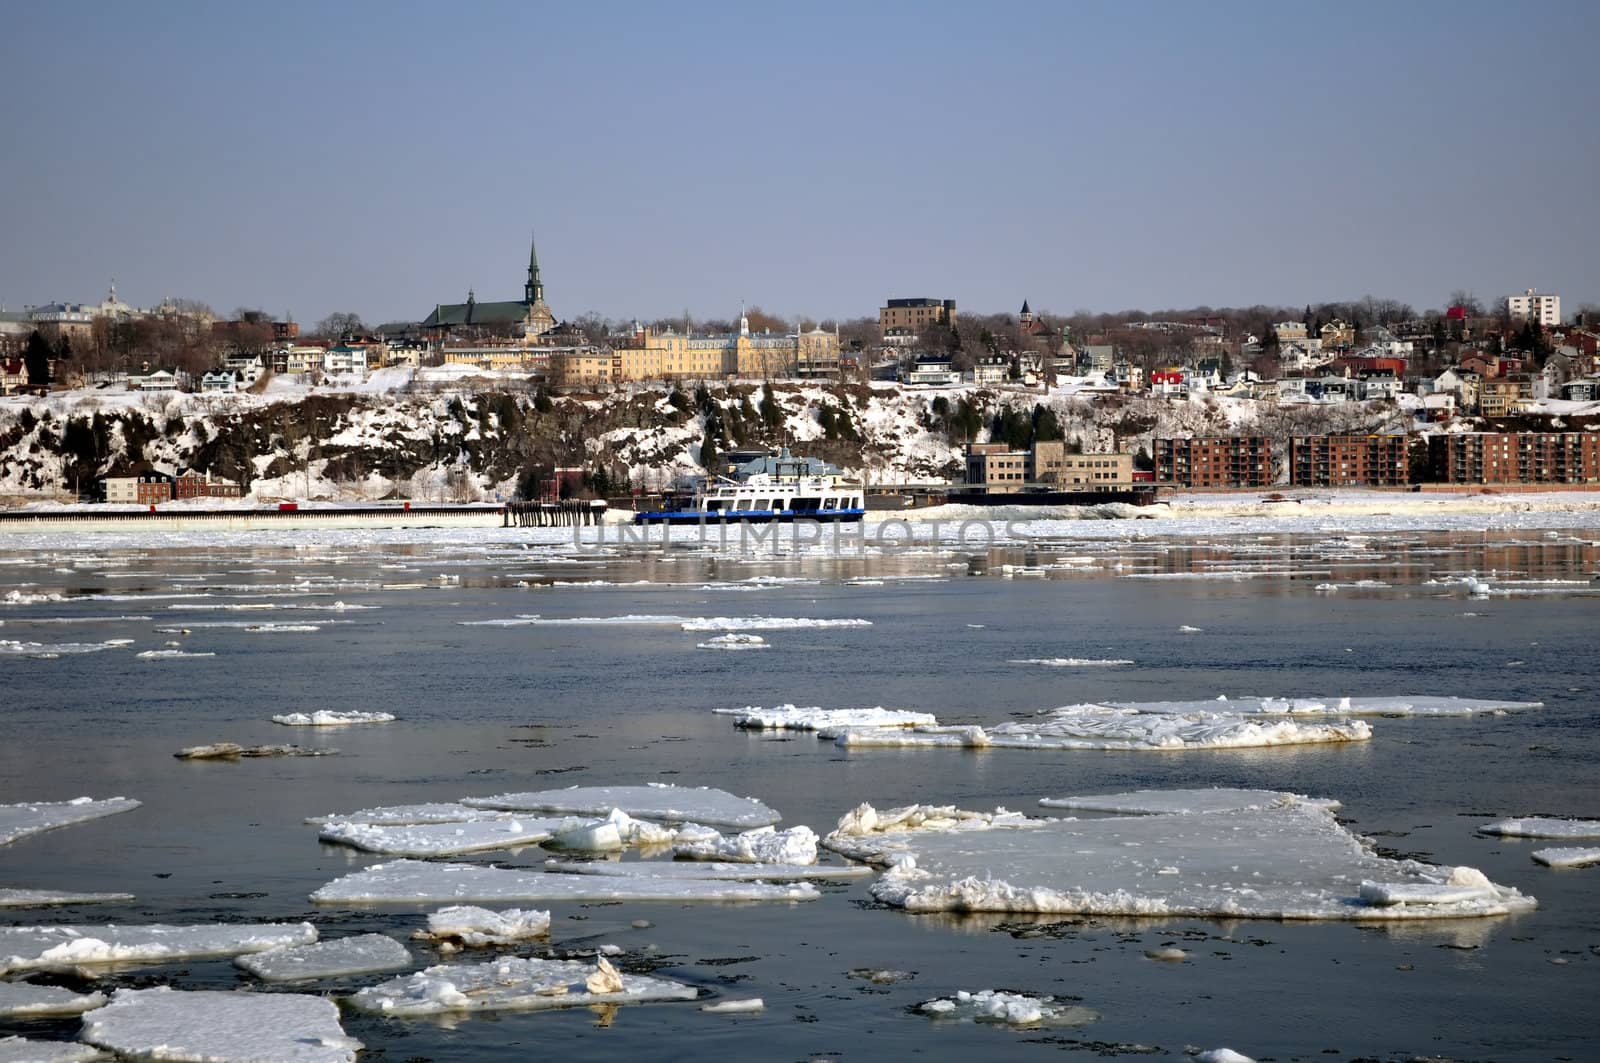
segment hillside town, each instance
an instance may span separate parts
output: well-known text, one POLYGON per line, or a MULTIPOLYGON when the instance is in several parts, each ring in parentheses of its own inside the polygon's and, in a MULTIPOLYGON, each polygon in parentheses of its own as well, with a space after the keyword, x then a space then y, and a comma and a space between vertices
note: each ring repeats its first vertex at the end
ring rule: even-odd
MULTIPOLYGON (((997 495, 1166 488, 1397 487, 1424 484, 1600 485, 1600 336, 1600 317, 1590 305, 1564 316, 1561 296, 1530 288, 1487 305, 1463 291, 1433 311, 1370 296, 1354 302, 1147 314, 1036 314, 1025 297, 1017 314, 963 314, 955 298, 889 297, 871 315, 845 320, 784 319, 749 306, 728 321, 560 319, 547 301, 536 245, 531 244, 521 299, 436 303, 412 320, 367 326, 357 314, 333 314, 310 329, 284 316, 241 308, 228 318, 195 301, 170 299, 144 310, 119 300, 114 283, 98 304, 61 302, 0 313, 0 386, 18 430, 24 409, 60 397, 260 395, 265 402, 290 404, 328 394, 450 388, 463 392, 514 392, 536 407, 664 391, 675 398, 695 390, 700 440, 675 470, 708 472, 729 447, 803 440, 812 434, 791 419, 815 420, 834 460, 852 468, 850 403, 806 399, 807 395, 909 396, 950 447, 942 473, 956 490, 997 495), (1063 434, 1054 403, 1113 412, 1132 402, 1204 407, 1227 431, 1163 432, 1159 413, 1139 432, 1118 431, 1108 440, 1063 434), (1346 413, 1269 436, 1227 410, 1346 413), (761 397, 765 439, 728 423, 755 423, 752 396, 761 397), (788 390, 802 407, 777 416, 766 404, 788 390), (727 403, 704 398, 714 387, 727 403)), ((180 500, 246 497, 268 468, 196 468, 110 451, 73 473, 76 497, 145 506, 180 500)), ((613 493, 625 481, 639 494, 638 459, 618 473, 616 455, 581 448, 549 458, 539 491, 613 493)))

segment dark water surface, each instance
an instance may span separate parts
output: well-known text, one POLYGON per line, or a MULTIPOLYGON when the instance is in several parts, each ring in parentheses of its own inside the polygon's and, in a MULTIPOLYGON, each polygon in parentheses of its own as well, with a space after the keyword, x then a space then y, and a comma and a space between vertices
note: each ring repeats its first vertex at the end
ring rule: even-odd
MULTIPOLYGON (((1345 821, 1390 852, 1472 867, 1540 899, 1539 910, 1516 917, 1394 926, 1210 920, 912 916, 872 905, 865 883, 824 886, 821 900, 798 905, 554 904, 550 950, 622 945, 621 964, 701 986, 703 1000, 762 996, 765 1012, 725 1017, 674 1003, 415 1022, 346 1014, 366 1060, 679 1059, 1087 1058, 1146 1049, 1156 1059, 1226 1044, 1259 1059, 1594 1059, 1600 1046, 1600 870, 1549 871, 1527 857, 1542 845, 1475 835, 1487 818, 1528 813, 1600 817, 1600 742, 1595 637, 1600 601, 1583 584, 1520 584, 1486 600, 1429 580, 1488 570, 1511 580, 1590 579, 1595 547, 1566 537, 1393 534, 1346 544, 1288 537, 1207 543, 1061 544, 1026 551, 766 562, 637 555, 578 565, 558 547, 448 545, 137 549, 0 553, 0 592, 62 593, 67 600, 0 606, 0 639, 56 643, 135 638, 133 647, 48 659, 0 655, 0 803, 127 795, 143 808, 0 847, 0 886, 134 892, 130 903, 3 912, 9 923, 313 920, 326 938, 377 930, 406 940, 431 907, 313 907, 306 895, 329 880, 384 858, 320 844, 304 817, 367 807, 580 784, 671 782, 751 794, 823 834, 857 802, 1035 810, 1038 797, 1169 786, 1261 786, 1339 798, 1345 821), (782 704, 919 708, 947 723, 985 723, 1077 701, 1210 698, 1220 695, 1448 694, 1545 702, 1538 712, 1475 719, 1374 719, 1374 740, 1356 745, 1173 753, 841 749, 804 735, 740 733, 711 708, 782 704), (669 626, 461 626, 528 613, 601 617, 648 614, 867 618, 872 627, 763 632, 773 648, 740 654, 695 649, 708 636, 669 626), (1100 1014, 1084 1027, 1031 1031, 929 1021, 907 1009, 931 997, 988 987, 1071 998, 1100 1014), (331 745, 338 757, 185 763, 171 757, 179 747, 221 741, 331 745), (338 730, 277 727, 272 713, 325 709, 391 710, 399 723, 338 730), (238 612, 185 606, 338 601, 379 610, 238 612), (1006 662, 1043 657, 1132 658, 1132 668, 1056 669, 1006 662), (216 657, 142 661, 133 654, 172 639, 216 657), (318 631, 270 633, 198 625, 223 621, 321 624, 318 631), (739 591, 706 585, 760 575, 814 579, 739 591), (849 974, 864 967, 916 972, 912 980, 879 986, 849 974), (154 619, 35 626, 31 618, 132 616, 154 619), (1183 964, 1154 963, 1143 952, 1172 943, 1191 953, 1183 964), (115 601, 83 595, 211 594, 115 601), (1129 580, 1141 572, 1214 577, 1129 580), (1381 579, 1389 587, 1317 587, 1381 579)), ((109 973, 99 984, 229 988, 253 982, 227 962, 204 961, 109 973)), ((71 1021, 0 1022, 0 1034, 75 1037, 71 1021)), ((536 867, 547 854, 536 848, 469 859, 536 867)), ((383 980, 369 976, 314 987, 331 994, 383 980)), ((420 967, 437 956, 413 942, 420 967)))

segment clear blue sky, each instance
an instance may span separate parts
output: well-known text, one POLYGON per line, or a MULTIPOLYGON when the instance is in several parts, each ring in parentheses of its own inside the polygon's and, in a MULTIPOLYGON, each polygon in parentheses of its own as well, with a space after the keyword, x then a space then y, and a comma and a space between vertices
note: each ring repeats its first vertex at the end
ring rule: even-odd
POLYGON ((1112 309, 1321 301, 1375 293, 1431 308, 1460 286, 1488 301, 1531 285, 1563 295, 1566 307, 1600 299, 1600 146, 1594 54, 1600 3, 940 3, 688 4, 136 3, 0 0, 0 235, 0 299, 9 309, 51 300, 99 300, 113 275, 125 300, 147 306, 168 295, 289 312, 305 323, 347 309, 370 321, 423 317, 437 301, 520 298, 529 231, 536 227, 548 298, 558 316, 733 316, 741 300, 792 316, 870 315, 886 296, 950 297, 973 311, 1112 309))

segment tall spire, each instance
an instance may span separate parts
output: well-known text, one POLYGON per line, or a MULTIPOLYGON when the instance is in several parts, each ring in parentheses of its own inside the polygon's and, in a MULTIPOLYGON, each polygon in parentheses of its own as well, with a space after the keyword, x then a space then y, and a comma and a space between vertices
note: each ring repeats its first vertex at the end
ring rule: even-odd
POLYGON ((530 234, 530 256, 527 281, 525 285, 525 302, 530 305, 538 302, 542 302, 544 298, 543 286, 540 277, 540 270, 537 258, 536 244, 532 234, 530 234))

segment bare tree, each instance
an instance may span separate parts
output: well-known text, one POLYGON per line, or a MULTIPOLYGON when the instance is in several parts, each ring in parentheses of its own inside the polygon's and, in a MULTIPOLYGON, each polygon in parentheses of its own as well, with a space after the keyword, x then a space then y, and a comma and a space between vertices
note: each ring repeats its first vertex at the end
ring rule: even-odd
POLYGON ((335 312, 320 320, 314 329, 314 335, 329 339, 339 339, 347 336, 358 335, 365 331, 366 327, 360 316, 351 312, 335 312))

